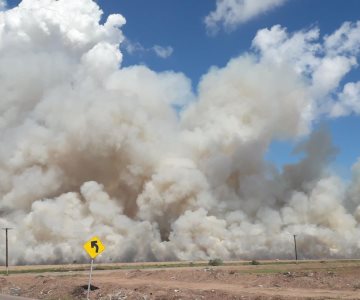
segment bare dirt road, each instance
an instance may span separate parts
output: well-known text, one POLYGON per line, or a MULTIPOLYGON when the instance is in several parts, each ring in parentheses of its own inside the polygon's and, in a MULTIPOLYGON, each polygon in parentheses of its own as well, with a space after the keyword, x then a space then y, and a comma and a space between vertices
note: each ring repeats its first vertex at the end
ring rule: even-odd
MULTIPOLYGON (((139 299, 143 300, 160 299, 360 299, 360 261, 309 261, 297 264, 290 262, 263 262, 259 265, 240 263, 214 267, 206 266, 197 266, 189 267, 185 264, 180 267, 164 265, 160 266, 146 265, 109 265, 96 267, 110 270, 96 270, 93 275, 91 299, 139 299)), ((64 266, 62 272, 53 272, 56 268, 47 266, 41 272, 39 267, 19 267, 14 270, 19 273, 0 277, 0 286, 2 294, 43 299, 85 299, 88 276, 88 271, 76 271, 80 266, 64 266)))

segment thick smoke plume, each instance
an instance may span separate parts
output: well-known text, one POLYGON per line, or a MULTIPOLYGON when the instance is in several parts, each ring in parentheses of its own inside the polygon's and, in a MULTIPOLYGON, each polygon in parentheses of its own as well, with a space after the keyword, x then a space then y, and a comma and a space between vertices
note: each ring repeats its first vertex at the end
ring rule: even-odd
MULTIPOLYGON (((310 258, 331 257, 359 257, 360 223, 360 162, 353 166, 353 182, 347 185, 326 167, 336 153, 326 130, 320 129, 312 133, 312 123, 319 115, 328 115, 337 99, 334 94, 342 78, 356 63, 357 52, 338 45, 337 40, 360 29, 358 24, 344 26, 320 44, 317 29, 290 35, 279 26, 259 31, 249 53, 233 59, 223 68, 211 68, 202 78, 195 94, 191 88, 191 81, 184 75, 173 71, 157 73, 144 66, 121 67, 122 57, 119 47, 124 38, 120 29, 126 22, 121 15, 112 15, 101 25, 100 20, 102 12, 92 0, 23 0, 18 7, 0 13, 0 224, 16 228, 10 235, 11 262, 19 264, 85 261, 87 257, 81 245, 93 235, 98 235, 107 248, 99 261, 192 260, 219 257, 225 259, 260 258, 289 258, 293 257, 292 234, 298 234, 298 247, 302 257, 310 258), (302 161, 279 170, 263 159, 273 139, 303 140, 294 151, 304 154, 302 161), (179 113, 173 106, 184 107, 179 113)), ((359 48, 358 41, 351 46, 359 48)))

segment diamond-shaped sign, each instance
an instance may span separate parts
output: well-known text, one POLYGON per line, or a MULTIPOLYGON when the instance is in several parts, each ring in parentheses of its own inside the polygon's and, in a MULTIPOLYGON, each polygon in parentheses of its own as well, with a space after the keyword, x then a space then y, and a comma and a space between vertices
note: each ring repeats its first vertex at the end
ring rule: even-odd
POLYGON ((89 255, 93 260, 97 255, 98 255, 102 253, 105 249, 105 246, 104 246, 99 238, 95 236, 86 242, 83 246, 85 250, 89 255))

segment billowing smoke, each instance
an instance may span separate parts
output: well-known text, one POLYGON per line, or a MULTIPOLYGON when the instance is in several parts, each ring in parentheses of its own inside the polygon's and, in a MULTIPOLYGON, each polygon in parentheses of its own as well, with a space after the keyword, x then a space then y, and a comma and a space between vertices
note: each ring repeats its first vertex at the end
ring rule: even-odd
POLYGON ((11 261, 19 264, 85 261, 87 257, 81 245, 93 235, 98 235, 107 247, 99 261, 190 260, 220 257, 224 259, 259 258, 289 258, 293 256, 292 235, 297 233, 300 256, 309 258, 330 257, 358 257, 360 253, 360 162, 353 166, 353 182, 347 184, 330 171, 328 165, 337 153, 325 128, 312 132, 312 123, 319 116, 329 115, 340 101, 335 94, 344 75, 355 65, 359 41, 338 46, 337 39, 354 36, 359 24, 345 25, 320 44, 317 28, 291 35, 279 26, 259 31, 249 53, 233 59, 223 68, 213 67, 202 77, 195 93, 188 77, 173 71, 157 73, 144 66, 121 67, 122 57, 119 47, 124 38, 120 29, 126 22, 121 15, 112 15, 101 25, 100 20, 102 12, 93 0, 23 0, 18 7, 0 13, 0 224, 16 228, 10 235, 11 261), (299 162, 279 170, 264 158, 273 139, 303 140, 294 151, 304 156, 299 162), (176 111, 173 106, 185 108, 176 111))

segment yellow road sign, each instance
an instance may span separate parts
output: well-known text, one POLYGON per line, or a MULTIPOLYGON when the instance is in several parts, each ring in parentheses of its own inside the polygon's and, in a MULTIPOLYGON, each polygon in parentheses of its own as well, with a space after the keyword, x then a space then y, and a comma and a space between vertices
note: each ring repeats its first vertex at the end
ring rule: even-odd
POLYGON ((86 242, 83 246, 85 250, 89 255, 93 260, 97 255, 98 255, 102 253, 105 249, 105 246, 104 246, 99 238, 95 236, 86 242))

